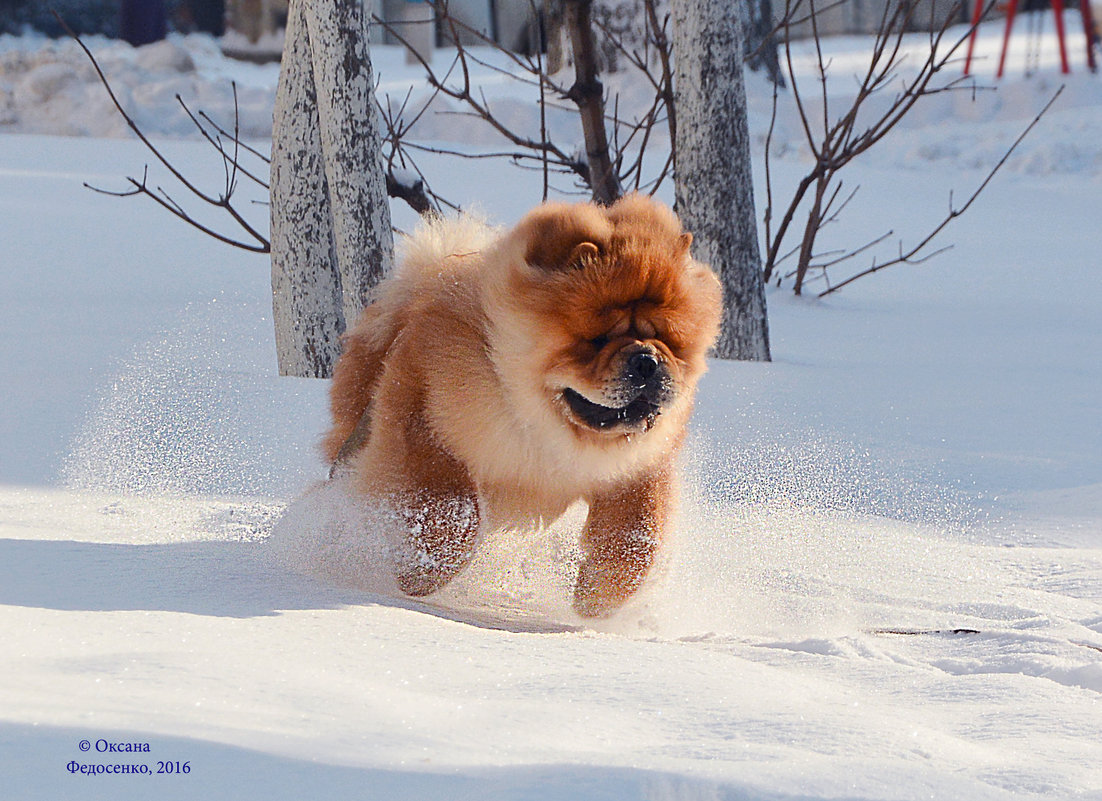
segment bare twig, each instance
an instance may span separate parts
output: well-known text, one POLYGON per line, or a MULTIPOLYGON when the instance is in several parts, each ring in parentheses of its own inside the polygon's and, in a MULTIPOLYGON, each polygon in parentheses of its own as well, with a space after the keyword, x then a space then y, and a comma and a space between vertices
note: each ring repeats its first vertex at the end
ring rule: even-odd
MULTIPOLYGON (((201 202, 222 210, 248 237, 244 240, 223 234, 217 234, 208 227, 199 223, 185 211, 162 190, 159 195, 148 190, 146 176, 140 181, 128 177, 129 182, 135 187, 133 191, 118 194, 125 196, 139 194, 147 196, 186 222, 221 241, 246 250, 263 253, 269 252, 270 246, 268 239, 249 223, 233 204, 232 199, 235 188, 236 169, 228 170, 225 188, 221 196, 214 196, 203 191, 171 162, 149 139, 121 104, 94 55, 75 32, 69 27, 62 17, 55 12, 56 17, 68 35, 74 40, 89 59, 99 79, 115 108, 145 147, 185 189, 201 202)), ((218 145, 212 142, 225 159, 225 151, 218 145)))
MULTIPOLYGON (((209 117, 201 112, 194 114, 178 93, 175 97, 182 109, 206 141, 219 152, 225 165, 232 163, 235 171, 240 173, 263 189, 268 191, 269 185, 267 180, 258 176, 241 165, 241 156, 240 151, 244 149, 261 159, 265 164, 270 164, 269 158, 246 146, 240 141, 236 124, 234 134, 229 134, 211 122, 209 117), (226 152, 221 136, 225 136, 233 142, 234 150, 232 155, 226 152), (206 129, 204 122, 211 125, 220 136, 216 138, 206 129)), ((235 88, 235 117, 236 115, 236 86, 235 88)))
MULTIPOLYGON (((487 154, 464 153, 414 145, 407 136, 410 126, 395 126, 396 136, 388 137, 388 146, 409 150, 448 152, 467 157, 504 157, 523 167, 537 160, 544 178, 543 197, 551 192, 550 175, 572 173, 598 202, 611 202, 627 185, 641 191, 655 191, 672 169, 671 157, 663 157, 658 174, 647 177, 647 150, 653 140, 654 126, 668 126, 672 135, 676 122, 673 111, 666 22, 660 22, 652 0, 646 0, 647 31, 642 53, 612 36, 608 37, 656 90, 650 106, 625 118, 617 98, 606 99, 595 72, 595 46, 589 10, 593 0, 570 0, 564 4, 574 39, 575 82, 567 88, 550 74, 541 52, 530 56, 507 51, 483 32, 450 15, 446 1, 436 0, 437 21, 450 31, 456 54, 447 75, 442 76, 419 54, 411 50, 411 56, 420 63, 433 91, 460 103, 464 111, 442 112, 460 114, 484 121, 516 149, 487 154), (523 135, 507 124, 472 81, 472 64, 496 72, 535 90, 539 107, 539 137, 523 135), (575 154, 575 148, 558 145, 551 137, 547 116, 548 109, 565 108, 554 103, 554 97, 572 100, 581 118, 586 147, 584 157, 575 154), (506 70, 464 46, 463 39, 485 45, 509 60, 519 70, 506 70), (653 64, 663 67, 659 73, 653 64)), ((393 25, 375 16, 374 23, 380 25, 409 50, 409 44, 393 25)), ((535 0, 528 0, 530 10, 536 11, 535 0)))
MULTIPOLYGON (((221 242, 253 252, 266 253, 270 251, 269 239, 248 222, 232 203, 238 187, 238 177, 242 176, 266 192, 270 182, 244 164, 243 153, 269 166, 271 157, 242 140, 240 133, 240 118, 236 83, 231 83, 234 101, 234 123, 232 133, 201 110, 193 112, 181 95, 176 95, 177 102, 205 141, 220 154, 224 170, 224 187, 219 197, 204 192, 165 156, 149 139, 122 105, 93 53, 55 11, 55 16, 68 35, 73 38, 88 58, 116 110, 142 143, 182 186, 201 202, 222 210, 248 237, 243 239, 222 233, 198 221, 162 188, 153 191, 149 188, 147 166, 141 180, 128 177, 131 188, 123 191, 106 190, 86 184, 93 191, 116 197, 146 196, 189 225, 221 242)), ((387 176, 388 196, 403 200, 421 214, 436 213, 439 205, 456 206, 435 194, 428 187, 423 174, 415 164, 407 165, 418 174, 419 180, 412 183, 398 179, 393 169, 393 152, 387 176)), ((402 155, 401 131, 392 130, 395 151, 402 155)), ((431 101, 431 96, 421 110, 407 125, 407 130, 425 113, 431 101)), ((380 116, 387 121, 385 112, 380 116)))
MULTIPOLYGON (((548 135, 546 113, 547 109, 546 82, 540 79, 539 87, 540 138, 546 142, 548 135)), ((547 151, 542 151, 541 156, 542 186, 542 201, 546 202, 549 195, 549 167, 547 151)), ((541 76, 545 74, 541 48, 536 47, 536 67, 541 76)), ((540 19, 534 0, 529 0, 530 11, 536 19, 540 19)))
POLYGON ((236 146, 265 163, 270 164, 271 160, 269 156, 251 146, 246 142, 235 137, 226 131, 204 111, 198 109, 197 116, 212 127, 219 134, 227 138, 234 137, 236 146))
POLYGON ((441 78, 427 61, 419 55, 394 27, 378 17, 373 17, 374 21, 385 29, 413 54, 425 71, 427 82, 439 93, 463 103, 473 115, 483 120, 519 150, 508 153, 509 158, 523 159, 527 153, 545 154, 550 163, 567 167, 583 180, 588 179, 588 165, 569 154, 563 149, 546 139, 539 141, 516 133, 496 116, 482 94, 476 94, 470 78, 469 57, 466 50, 455 35, 457 43, 456 58, 447 76, 441 78), (457 65, 462 75, 459 85, 449 84, 448 77, 457 65))
MULTIPOLYGON (((909 79, 900 81, 899 74, 906 57, 902 48, 918 3, 904 1, 884 6, 866 69, 857 81, 856 93, 840 115, 833 117, 827 85, 831 66, 822 49, 815 0, 806 0, 814 42, 816 78, 820 85, 821 118, 813 125, 810 107, 793 70, 792 28, 805 0, 789 0, 780 28, 784 32, 785 52, 794 103, 814 164, 797 185, 774 230, 775 213, 770 150, 775 130, 779 95, 774 91, 773 112, 767 137, 765 162, 767 205, 765 210, 766 254, 763 274, 766 281, 771 280, 798 212, 804 215, 792 290, 800 294, 809 269, 823 270, 865 251, 873 242, 831 262, 816 264, 815 242, 819 231, 835 220, 853 197, 852 193, 836 207, 842 185, 837 176, 850 162, 883 140, 924 97, 965 88, 962 76, 935 83, 968 39, 972 29, 953 42, 945 42, 954 14, 948 12, 942 25, 930 31, 929 49, 909 79), (868 119, 868 101, 895 85, 899 85, 887 105, 868 119)), ((833 286, 827 291, 835 291, 845 283, 833 286)), ((917 249, 909 258, 917 258, 917 249)))
POLYGON ((255 253, 265 253, 269 252, 266 242, 254 244, 238 241, 215 230, 199 222, 166 194, 163 189, 158 188, 155 192, 148 187, 148 167, 145 167, 141 181, 132 177, 125 179, 132 185, 132 189, 120 191, 106 190, 87 183, 82 184, 87 188, 98 193, 115 197, 129 197, 143 195, 149 198, 176 217, 205 234, 223 243, 255 253))
POLYGON ((921 256, 918 255, 954 220, 965 213, 990 183, 1015 150, 1052 106, 1066 87, 1062 85, 1015 140, 963 205, 959 207, 954 207, 951 198, 949 211, 940 223, 913 247, 905 251, 900 243, 899 254, 896 258, 878 264, 874 262, 869 268, 856 274, 820 293, 821 297, 838 290, 858 279, 894 265, 903 264, 919 264, 945 251, 949 247, 944 247, 932 253, 921 256))

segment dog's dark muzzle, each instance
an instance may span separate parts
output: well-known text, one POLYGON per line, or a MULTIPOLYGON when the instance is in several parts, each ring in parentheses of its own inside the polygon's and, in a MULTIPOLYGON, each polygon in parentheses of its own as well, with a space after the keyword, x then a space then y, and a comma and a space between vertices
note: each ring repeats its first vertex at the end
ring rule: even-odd
POLYGON ((649 430, 664 407, 673 397, 673 383, 668 369, 655 352, 646 348, 641 348, 627 354, 623 361, 618 380, 609 397, 616 405, 606 406, 593 402, 572 389, 565 389, 562 396, 576 417, 591 428, 598 430, 609 430, 621 427, 625 428, 649 430))

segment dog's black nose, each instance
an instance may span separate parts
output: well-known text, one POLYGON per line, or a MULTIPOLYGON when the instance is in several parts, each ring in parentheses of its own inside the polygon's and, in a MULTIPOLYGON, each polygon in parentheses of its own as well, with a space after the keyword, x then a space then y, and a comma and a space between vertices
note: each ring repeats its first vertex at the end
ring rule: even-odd
POLYGON ((659 361, 653 354, 648 351, 641 351, 631 355, 627 361, 628 369, 635 375, 644 381, 649 380, 657 371, 659 367, 659 361))

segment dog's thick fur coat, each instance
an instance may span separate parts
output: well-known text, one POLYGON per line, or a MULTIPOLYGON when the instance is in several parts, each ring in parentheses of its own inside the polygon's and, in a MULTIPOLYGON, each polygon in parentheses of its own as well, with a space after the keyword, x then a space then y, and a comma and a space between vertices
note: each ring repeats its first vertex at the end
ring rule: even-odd
POLYGON ((329 461, 348 464, 358 491, 397 507, 408 552, 398 563, 398 585, 410 595, 427 595, 448 583, 470 560, 480 531, 554 520, 579 498, 589 503, 574 603, 580 615, 604 615, 621 605, 642 584, 669 524, 674 494, 674 462, 707 352, 717 335, 722 293, 712 271, 689 256, 690 239, 669 209, 643 196, 630 196, 611 206, 544 204, 504 234, 469 218, 428 223, 405 243, 399 269, 380 286, 378 296, 346 337, 331 389, 333 426, 323 446, 329 461))

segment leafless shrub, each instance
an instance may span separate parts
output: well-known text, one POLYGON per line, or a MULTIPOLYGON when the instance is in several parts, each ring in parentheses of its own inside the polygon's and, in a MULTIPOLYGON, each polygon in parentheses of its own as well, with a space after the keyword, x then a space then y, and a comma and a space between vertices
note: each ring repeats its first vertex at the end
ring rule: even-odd
POLYGON ((145 134, 121 104, 93 54, 76 33, 57 14, 57 19, 69 36, 73 38, 87 56, 116 109, 139 140, 194 200, 227 216, 237 232, 225 233, 202 222, 163 188, 149 186, 147 165, 141 178, 127 177, 130 188, 118 192, 85 185, 97 192, 121 197, 146 196, 179 219, 221 242, 256 253, 270 253, 270 243, 267 237, 247 219, 235 203, 234 196, 242 178, 267 190, 267 182, 256 174, 257 170, 245 162, 255 157, 265 162, 267 158, 242 142, 239 135, 236 85, 234 89, 235 112, 234 129, 232 134, 217 126, 204 114, 194 114, 178 94, 176 99, 202 136, 218 152, 224 171, 224 182, 221 192, 215 194, 202 189, 179 169, 145 134))
MULTIPOLYGON (((435 192, 418 162, 417 154, 430 153, 469 159, 503 158, 542 173, 544 200, 550 195, 552 176, 573 177, 573 191, 588 193, 597 202, 610 203, 627 190, 654 193, 673 172, 676 125, 668 14, 659 11, 659 0, 644 0, 645 34, 642 47, 623 41, 617 31, 594 22, 589 12, 593 0, 561 0, 573 50, 573 81, 568 84, 536 48, 533 55, 511 52, 449 13, 447 0, 433 0, 439 23, 451 29, 455 52, 443 73, 421 57, 392 25, 376 17, 373 23, 384 27, 419 60, 432 91, 414 103, 412 89, 399 100, 377 96, 388 194, 426 216, 459 206, 435 192), (500 150, 475 152, 415 142, 410 133, 441 96, 458 102, 464 114, 478 119, 500 134, 508 145, 500 150), (495 70, 529 88, 535 95, 541 119, 537 136, 514 131, 471 78, 474 67, 495 70), (598 76, 594 29, 600 31, 603 45, 618 49, 621 63, 638 72, 652 92, 650 102, 632 114, 622 114, 618 95, 607 96, 598 76), (586 153, 554 140, 547 124, 548 109, 565 108, 569 100, 581 118, 586 153), (505 56, 515 69, 503 70, 461 42, 474 41, 505 56)), ((766 203, 764 277, 767 282, 790 280, 797 295, 813 277, 827 284, 819 295, 831 294, 859 278, 898 264, 919 264, 948 249, 932 247, 936 238, 970 207, 1056 98, 1050 100, 961 206, 951 200, 945 217, 913 247, 900 244, 895 254, 832 284, 829 271, 872 251, 893 236, 892 230, 850 249, 826 253, 815 250, 819 232, 837 220, 858 189, 843 192, 843 170, 887 136, 923 98, 950 91, 981 91, 974 82, 953 70, 972 31, 950 37, 951 11, 932 29, 920 63, 903 78, 905 33, 915 29, 917 0, 886 3, 865 71, 858 77, 855 95, 838 109, 826 90, 831 66, 823 51, 816 17, 844 0, 817 6, 815 0, 786 0, 785 15, 775 31, 783 40, 783 58, 789 73, 791 97, 814 162, 787 199, 777 200, 771 168, 771 147, 783 82, 774 82, 773 115, 765 147, 766 203), (793 67, 792 28, 809 23, 812 30, 822 113, 813 113, 804 88, 797 82, 793 67), (873 113, 871 100, 887 95, 891 101, 873 113), (796 264, 784 272, 781 265, 794 257, 796 264)), ((267 193, 267 156, 240 140, 235 119, 232 132, 178 100, 204 139, 217 151, 226 175, 220 193, 204 192, 175 166, 145 135, 117 99, 90 50, 72 34, 87 55, 120 114, 151 153, 195 200, 226 215, 237 232, 228 233, 203 223, 163 189, 148 184, 148 169, 124 191, 99 191, 119 196, 145 195, 178 218, 218 240, 261 254, 269 251, 268 238, 242 215, 234 197, 242 180, 267 193)))
MULTIPOLYGON (((199 219, 200 213, 191 211, 164 188, 150 184, 148 164, 140 177, 126 177, 129 189, 111 190, 85 184, 90 190, 116 197, 145 196, 180 220, 219 241, 255 253, 270 253, 270 240, 262 230, 249 221, 236 197, 242 180, 258 189, 262 197, 246 201, 255 204, 266 204, 269 190, 268 176, 270 157, 240 138, 236 85, 233 89, 235 107, 232 131, 213 119, 205 111, 193 111, 179 94, 175 96, 177 101, 202 138, 215 150, 223 166, 224 182, 219 192, 205 191, 176 165, 145 133, 119 100, 95 56, 79 36, 58 16, 59 23, 86 55, 116 110, 139 140, 193 201, 224 215, 230 221, 228 228, 217 229, 199 219)), ((402 200, 420 214, 436 214, 442 206, 457 207, 433 192, 413 161, 407 155, 403 135, 417 118, 403 123, 404 106, 396 109, 379 105, 378 112, 387 132, 384 144, 388 196, 402 200)))
POLYGON ((892 236, 891 230, 862 245, 841 252, 817 253, 816 240, 822 229, 836 220, 858 189, 843 193, 842 173, 848 165, 884 139, 923 98, 951 91, 980 91, 973 81, 959 73, 946 71, 959 62, 960 52, 970 38, 971 28, 955 39, 949 39, 950 27, 959 10, 959 5, 938 25, 931 14, 928 46, 918 66, 907 79, 900 75, 907 58, 903 36, 914 27, 917 2, 909 0, 886 4, 875 36, 867 68, 859 78, 856 93, 839 109, 833 105, 826 87, 831 66, 822 49, 815 0, 788 0, 781 29, 784 33, 784 55, 790 76, 792 97, 814 162, 784 206, 775 203, 770 151, 777 115, 779 89, 774 86, 773 113, 765 150, 767 202, 764 217, 766 244, 764 280, 793 279, 793 291, 799 296, 811 274, 817 273, 827 285, 820 296, 835 292, 859 278, 897 264, 920 264, 948 248, 930 250, 934 239, 969 208, 1054 100, 1055 96, 1001 158, 963 205, 955 206, 951 198, 947 216, 914 246, 899 245, 897 256, 879 261, 838 283, 831 284, 828 270, 866 253, 892 236), (813 114, 793 69, 791 28, 796 24, 810 21, 812 30, 822 114, 813 114), (891 101, 881 110, 872 111, 871 99, 891 92, 891 101), (780 275, 780 264, 795 255, 795 267, 780 275), (803 226, 793 247, 790 233, 795 226, 803 226))
MULTIPOLYGON (((447 0, 435 0, 438 23, 450 29, 456 52, 445 71, 439 72, 410 45, 396 27, 376 16, 375 23, 383 27, 419 61, 434 92, 416 110, 403 103, 404 113, 392 115, 385 124, 396 136, 388 138, 408 157, 411 151, 440 153, 466 158, 507 158, 517 164, 542 170, 544 178, 543 196, 548 197, 550 175, 572 175, 576 190, 588 192, 597 203, 612 203, 627 189, 653 193, 672 172, 672 153, 666 154, 654 175, 647 174, 647 156, 656 126, 665 126, 671 133, 675 124, 669 55, 668 14, 660 17, 655 0, 646 0, 645 42, 642 51, 620 40, 615 31, 601 29, 591 16, 592 0, 563 0, 563 22, 572 43, 573 81, 568 85, 558 73, 553 73, 539 49, 532 55, 511 52, 449 12, 447 0), (506 149, 488 153, 421 145, 410 141, 407 135, 413 123, 407 118, 419 119, 434 98, 441 96, 460 103, 464 114, 481 120, 508 142, 506 149), (517 69, 502 74, 528 87, 537 97, 540 114, 540 128, 537 137, 518 132, 505 121, 471 78, 472 66, 499 70, 463 42, 472 40, 505 56, 517 69), (598 59, 595 29, 602 31, 604 44, 620 51, 626 64, 639 72, 654 91, 652 103, 633 116, 621 116, 618 96, 608 97, 598 76, 598 59), (545 115, 549 108, 562 108, 562 101, 570 101, 579 115, 585 146, 584 155, 551 137, 545 115)), ((535 0, 528 0, 535 15, 535 0)))

